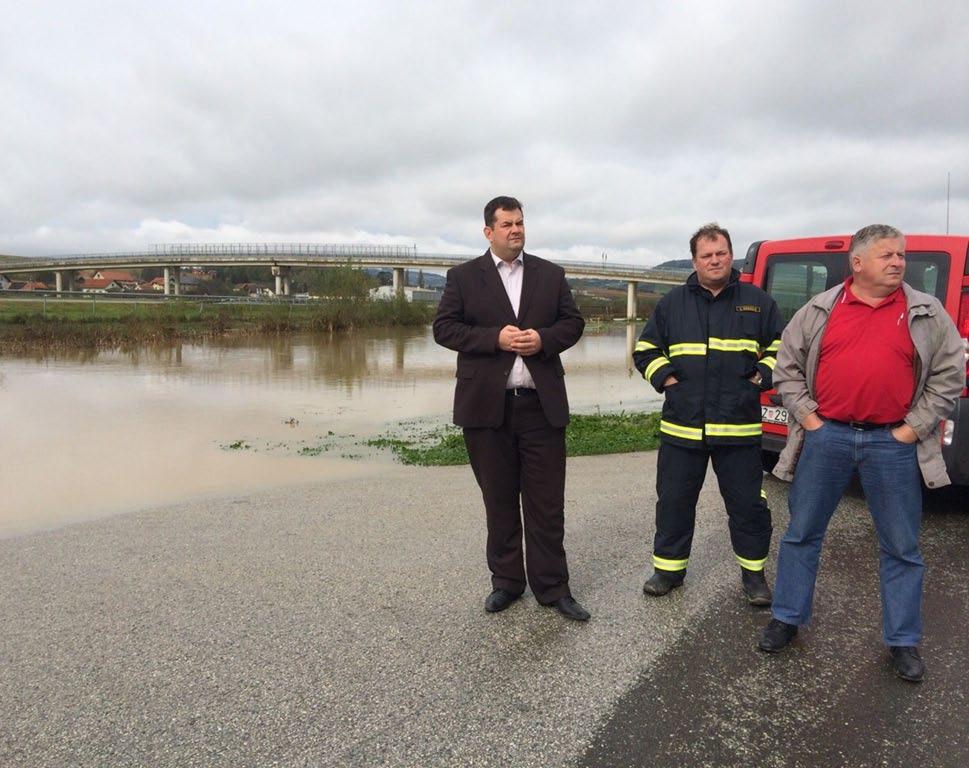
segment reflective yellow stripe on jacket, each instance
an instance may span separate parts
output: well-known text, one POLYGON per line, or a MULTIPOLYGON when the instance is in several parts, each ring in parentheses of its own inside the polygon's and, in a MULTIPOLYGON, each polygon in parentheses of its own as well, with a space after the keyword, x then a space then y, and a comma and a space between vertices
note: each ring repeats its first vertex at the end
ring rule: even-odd
POLYGON ((762 435, 762 424, 758 422, 753 424, 722 424, 706 423, 703 428, 691 427, 674 423, 666 420, 660 420, 660 432, 673 436, 689 440, 702 441, 705 434, 710 437, 753 437, 762 435))
POLYGON ((740 338, 730 339, 723 339, 710 337, 708 341, 708 346, 712 350, 727 352, 743 352, 747 351, 755 354, 759 353, 759 344, 754 340, 740 338))
POLYGON ((691 342, 689 343, 681 343, 670 345, 669 350, 670 357, 685 355, 692 355, 701 356, 706 355, 707 345, 701 342, 691 342))
POLYGON ((764 349, 763 352, 766 354, 772 354, 776 355, 780 348, 781 344, 781 340, 777 339, 764 349))
POLYGON ((758 361, 765 365, 773 371, 776 364, 776 355, 780 348, 782 340, 778 339, 762 350, 764 356, 758 361))
POLYGON ((660 420, 660 432, 676 437, 689 440, 702 441, 703 437, 703 429, 680 425, 664 420, 660 420))
POLYGON ((659 356, 650 363, 645 369, 642 376, 648 381, 657 370, 665 365, 671 365, 670 360, 664 356, 659 356))
POLYGON ((743 437, 760 436, 762 433, 762 424, 759 422, 752 424, 717 424, 709 423, 705 424, 704 429, 707 436, 714 437, 743 437))

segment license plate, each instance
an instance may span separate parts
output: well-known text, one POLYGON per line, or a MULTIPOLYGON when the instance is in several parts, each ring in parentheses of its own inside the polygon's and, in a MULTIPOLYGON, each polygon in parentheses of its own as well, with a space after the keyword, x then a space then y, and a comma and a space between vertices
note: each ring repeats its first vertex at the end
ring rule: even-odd
POLYGON ((785 425, 788 423, 788 412, 786 408, 775 406, 770 406, 762 405, 762 422, 785 425))

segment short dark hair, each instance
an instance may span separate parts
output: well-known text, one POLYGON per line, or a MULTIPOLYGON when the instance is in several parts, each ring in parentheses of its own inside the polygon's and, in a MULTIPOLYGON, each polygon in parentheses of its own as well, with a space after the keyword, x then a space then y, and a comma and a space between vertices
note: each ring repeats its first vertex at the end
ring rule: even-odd
POLYGON ((484 209, 484 221, 486 226, 491 227, 494 225, 497 210, 512 211, 519 210, 523 210, 523 206, 521 202, 514 197, 506 196, 498 196, 487 203, 484 209))
POLYGON ((732 244, 729 232, 725 229, 719 226, 715 221, 701 226, 692 236, 689 242, 690 244, 691 256, 695 258, 697 248, 697 244, 700 239, 716 239, 716 237, 721 235, 726 239, 730 253, 732 254, 732 244))

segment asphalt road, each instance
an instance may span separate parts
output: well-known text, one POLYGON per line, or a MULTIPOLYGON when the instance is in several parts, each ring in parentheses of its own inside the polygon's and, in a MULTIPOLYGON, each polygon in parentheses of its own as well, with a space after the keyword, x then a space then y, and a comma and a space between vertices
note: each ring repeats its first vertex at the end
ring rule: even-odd
MULTIPOLYGON (((969 621, 969 514, 964 494, 944 492, 927 498, 921 545, 927 565, 924 608, 925 638, 922 648, 928 671, 922 684, 906 683, 895 676, 881 640, 877 545, 860 488, 854 487, 841 504, 826 541, 819 574, 813 623, 801 631, 788 651, 770 656, 753 648, 766 619, 731 600, 715 602, 645 670, 639 682, 621 698, 578 762, 582 766, 815 766, 930 766, 958 768, 969 765, 969 658, 966 631, 969 621)), ((774 509, 781 508, 787 486, 772 479, 767 484, 774 509)), ((775 519, 776 534, 782 534, 786 508, 775 519)))
MULTIPOLYGON (((713 478, 703 492, 688 584, 663 601, 641 595, 651 539, 655 454, 576 458, 569 463, 567 543, 574 594, 595 614, 587 626, 569 622, 527 597, 500 615, 486 615, 481 606, 489 587, 483 559, 484 529, 481 502, 468 468, 392 469, 383 478, 314 485, 246 497, 210 499, 0 541, 0 766, 262 766, 884 765, 963 766, 967 761, 966 647, 968 514, 940 508, 926 516, 926 681, 918 687, 893 678, 879 642, 875 547, 861 500, 848 499, 832 525, 818 590, 817 619, 790 654, 767 658, 753 648, 767 615, 743 603, 713 478)), ((786 485, 766 485, 779 535, 786 519, 786 485)))

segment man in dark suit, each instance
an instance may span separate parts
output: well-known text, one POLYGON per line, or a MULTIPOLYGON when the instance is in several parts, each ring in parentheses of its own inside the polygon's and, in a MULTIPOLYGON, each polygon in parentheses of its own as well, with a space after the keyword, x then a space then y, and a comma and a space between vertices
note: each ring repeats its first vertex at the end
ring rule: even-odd
POLYGON ((523 251, 525 240, 522 204, 513 197, 497 197, 486 204, 484 234, 492 246, 483 256, 451 269, 433 326, 436 343, 458 352, 453 422, 462 427, 471 464, 484 500, 487 522, 487 559, 494 589, 485 602, 485 610, 494 614, 508 608, 530 585, 538 603, 555 608, 567 618, 584 622, 591 617, 571 596, 564 544, 565 427, 570 417, 559 353, 578 342, 585 323, 574 302, 562 268, 523 251), (522 548, 523 516, 527 563, 522 548))

